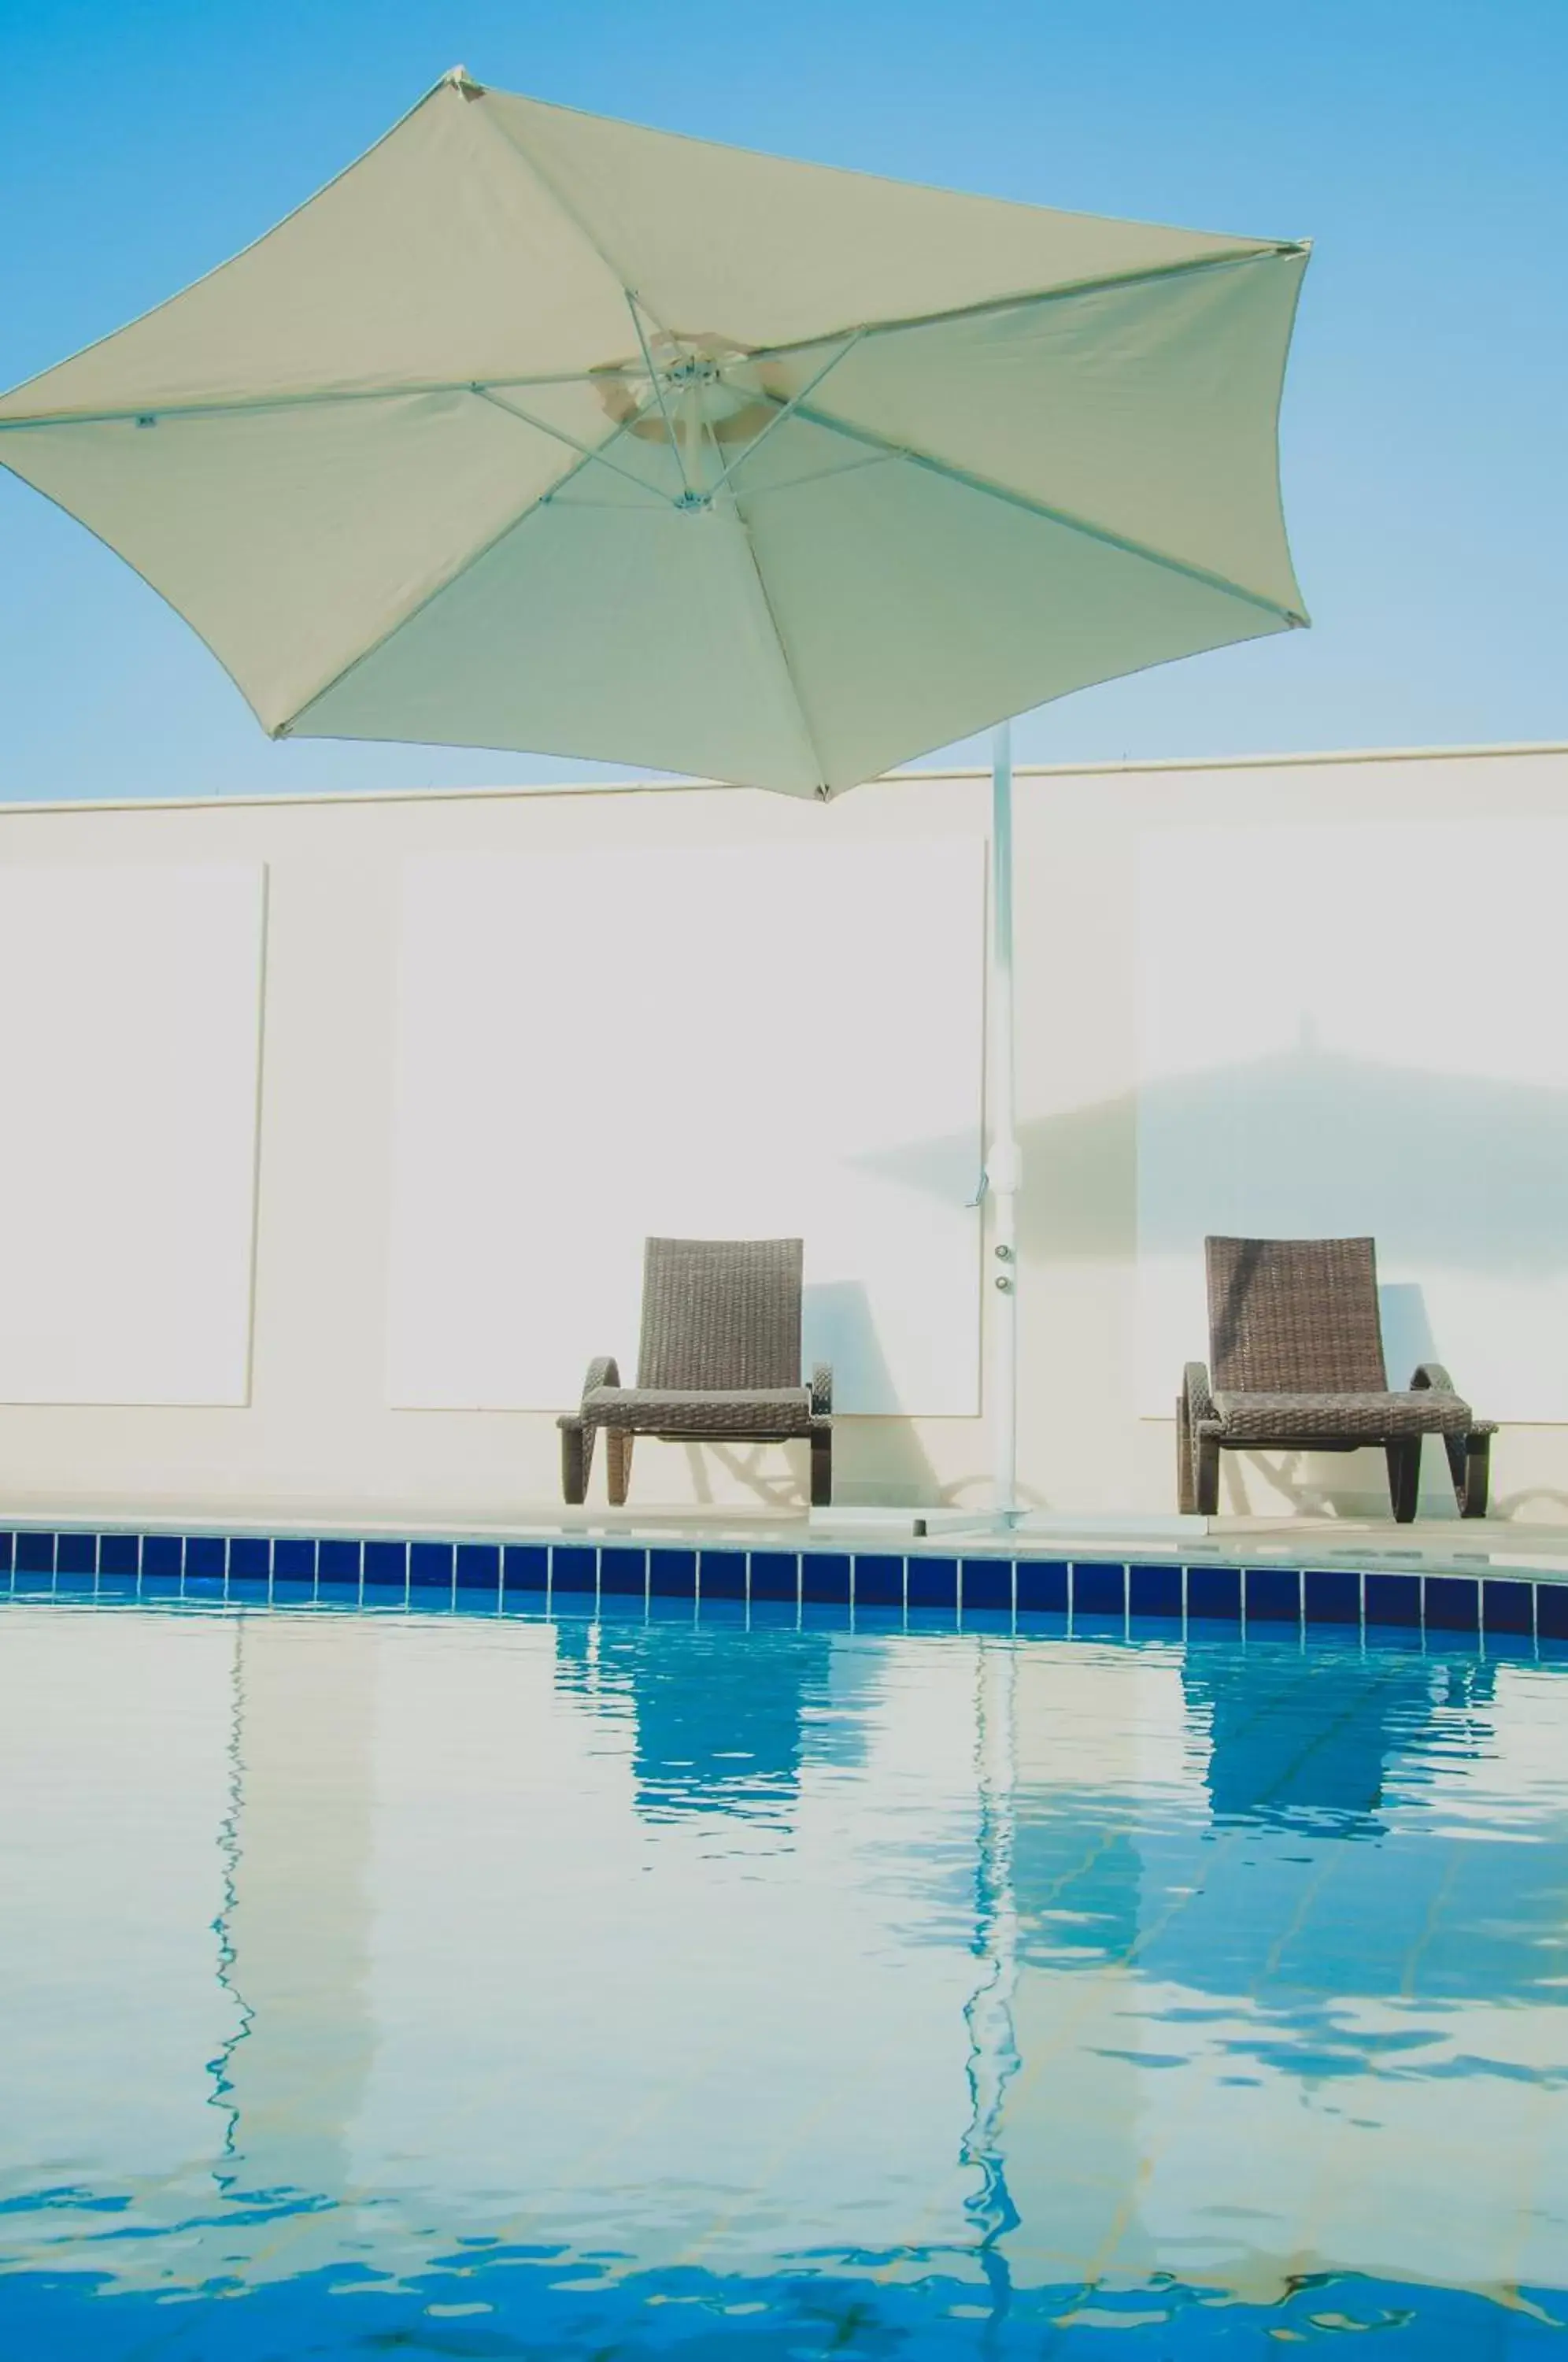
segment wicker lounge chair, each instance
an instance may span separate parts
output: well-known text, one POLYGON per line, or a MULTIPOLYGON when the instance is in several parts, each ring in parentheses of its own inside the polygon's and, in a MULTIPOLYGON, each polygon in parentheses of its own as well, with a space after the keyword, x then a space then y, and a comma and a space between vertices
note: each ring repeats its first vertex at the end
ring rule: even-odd
POLYGON ((1220 1451, 1227 1450, 1288 1449, 1341 1452, 1375 1445, 1386 1451, 1393 1517, 1408 1523, 1416 1514, 1422 1437, 1441 1435, 1461 1515, 1479 1518, 1486 1510, 1490 1443, 1496 1424, 1476 1419, 1441 1364, 1422 1363, 1403 1393, 1388 1389, 1380 1324, 1373 1239, 1300 1241, 1209 1237, 1206 1244, 1211 1366, 1189 1362, 1176 1407, 1179 1507, 1209 1517, 1218 1513, 1220 1451))
POLYGON ((637 1385, 623 1388, 614 1359, 597 1359, 589 1365, 580 1411, 561 1417, 563 1497, 572 1505, 585 1501, 596 1432, 606 1432, 609 1500, 619 1507, 626 1500, 634 1440, 638 1434, 683 1442, 810 1440, 812 1506, 828 1506, 832 1497, 832 1372, 826 1363, 814 1367, 810 1386, 801 1384, 802 1242, 799 1241, 711 1242, 652 1238, 646 1242, 637 1385))

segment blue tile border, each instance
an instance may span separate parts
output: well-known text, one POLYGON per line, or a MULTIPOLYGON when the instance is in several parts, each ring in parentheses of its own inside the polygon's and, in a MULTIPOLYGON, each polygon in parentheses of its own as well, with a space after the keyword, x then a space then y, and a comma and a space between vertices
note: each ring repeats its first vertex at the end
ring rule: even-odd
POLYGON ((745 1553, 740 1551, 703 1549, 698 1556, 698 1595, 704 1603, 720 1600, 745 1601, 747 1596, 747 1573, 745 1553))
POLYGON ((803 1606, 808 1603, 816 1606, 849 1606, 852 1595, 852 1558, 845 1552, 802 1552, 801 1563, 801 1595, 803 1606))
POLYGON ((903 1607, 905 1599, 905 1562, 903 1557, 878 1553, 856 1555, 851 1560, 853 1595, 856 1607, 903 1607))
POLYGON ((1021 1559, 1015 1562, 1015 1610, 1021 1615, 1044 1613, 1061 1616, 1069 1612, 1072 1570, 1066 1561, 1021 1559))
POLYGON ((1011 1560, 989 1558, 964 1559, 960 1562, 960 1606, 965 1616, 975 1610, 1012 1613, 1015 1606, 1014 1583, 1016 1567, 1011 1560))
POLYGON ((1242 1610, 1242 1573, 1240 1569, 1216 1565, 1190 1566, 1187 1572, 1187 1619, 1221 1621, 1241 1624, 1242 1610))
POLYGON ((1015 1555, 988 1551, 966 1558, 920 1547, 906 1554, 823 1547, 749 1549, 727 1536, 711 1547, 619 1538, 521 1541, 176 1533, 14 1527, 0 1532, 0 1595, 351 1606, 482 1613, 525 1606, 593 1615, 605 1601, 646 1617, 707 1610, 848 1629, 857 1616, 910 1620, 918 1630, 1070 1628, 1090 1635, 1141 1622, 1224 1627, 1304 1638, 1309 1628, 1349 1628, 1364 1635, 1518 1648, 1568 1641, 1568 1580, 1456 1570, 1331 1567, 1015 1555))
POLYGON ((1180 1620, 1185 1613, 1185 1592, 1183 1570, 1178 1564, 1133 1563, 1128 1567, 1128 1612, 1134 1617, 1180 1620))
POLYGON ((646 1599, 648 1586, 648 1552, 646 1548, 628 1545, 606 1545, 600 1550, 600 1596, 646 1599))
POLYGON ((749 1552, 749 1597, 754 1606, 764 1603, 797 1606, 801 1595, 801 1553, 772 1551, 749 1552))

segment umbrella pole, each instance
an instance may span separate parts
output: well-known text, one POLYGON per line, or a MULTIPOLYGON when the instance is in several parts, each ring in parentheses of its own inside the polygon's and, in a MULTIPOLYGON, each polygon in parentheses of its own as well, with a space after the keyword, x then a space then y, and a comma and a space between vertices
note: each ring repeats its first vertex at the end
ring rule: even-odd
POLYGON ((992 789, 989 1010, 988 1014, 990 1132, 986 1163, 987 1189, 991 1200, 991 1354, 989 1415, 992 1473, 992 1507, 998 1517, 1010 1521, 1016 1514, 1018 1308, 1017 1295, 1016 1206, 1021 1164, 1016 1131, 1014 1043, 1012 760, 1010 721, 997 726, 992 741, 992 789))

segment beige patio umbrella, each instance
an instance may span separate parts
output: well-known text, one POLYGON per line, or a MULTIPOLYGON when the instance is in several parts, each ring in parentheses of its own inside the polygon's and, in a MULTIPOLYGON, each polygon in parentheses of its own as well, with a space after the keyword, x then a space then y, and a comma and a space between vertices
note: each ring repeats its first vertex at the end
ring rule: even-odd
MULTIPOLYGON (((122 554, 200 632, 271 734, 425 741, 592 756, 824 799, 914 756, 1091 682, 1305 623, 1280 514, 1275 414, 1306 248, 1049 211, 867 178, 666 135, 487 89, 456 69, 360 160, 254 246, 149 315, 0 400, 0 458, 122 554)), ((1010 788, 998 742, 991 1181, 999 1262, 1012 1263, 1010 788)), ((998 1496, 1011 1500, 1011 1272, 999 1268, 998 1496)))

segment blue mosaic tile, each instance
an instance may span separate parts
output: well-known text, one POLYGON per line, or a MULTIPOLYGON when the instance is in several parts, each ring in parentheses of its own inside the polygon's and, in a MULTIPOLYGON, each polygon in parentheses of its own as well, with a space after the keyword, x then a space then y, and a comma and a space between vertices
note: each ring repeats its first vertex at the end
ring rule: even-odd
POLYGON ((62 1532, 57 1536, 56 1572, 64 1574, 91 1574, 96 1571, 97 1538, 94 1533, 62 1532))
MULTIPOLYGON (((231 1582, 237 1579, 248 1583, 260 1581, 264 1585, 271 1568, 271 1545, 267 1539, 255 1537, 231 1537, 229 1543, 228 1567, 231 1582)), ((102 1547, 106 1547, 112 1537, 104 1537, 102 1547)))
POLYGON ((181 1537, 163 1534, 149 1534, 143 1537, 141 1547, 141 1570, 143 1576, 164 1580, 180 1576, 182 1562, 182 1542, 181 1537))
POLYGON ((1302 1587, 1300 1573, 1293 1568, 1253 1566, 1245 1570, 1244 1584, 1245 1614, 1248 1622, 1279 1622, 1298 1624, 1302 1610, 1302 1587))
POLYGON ((546 1593, 548 1577, 548 1556, 547 1545, 539 1544, 509 1544, 504 1546, 502 1556, 502 1580, 504 1594, 546 1593))
POLYGON ((1016 1606, 1019 1613, 1047 1613, 1066 1615, 1068 1608, 1070 1574, 1066 1562, 1021 1559, 1016 1563, 1016 1606))
POLYGON ((564 1595, 591 1595, 597 1590, 597 1551, 593 1547, 579 1545, 554 1545, 551 1555, 551 1597, 564 1595))
POLYGON ((361 1546, 359 1542, 340 1538, 322 1538, 317 1544, 317 1566, 318 1584, 324 1591, 327 1585, 352 1587, 357 1594, 360 1584, 361 1569, 361 1546))
POLYGON ((624 1597, 643 1598, 647 1588, 647 1551, 643 1548, 602 1546, 600 1554, 600 1590, 602 1595, 624 1597))
POLYGON ((652 1597, 693 1600, 696 1595, 696 1556, 693 1551, 667 1548, 651 1550, 649 1555, 649 1587, 652 1597))
POLYGON ((353 1581, 322 1578, 318 1580, 315 1595, 317 1605, 342 1608, 358 1608, 362 1592, 357 1576, 353 1581))
POLYGON ((745 1600, 746 1594, 745 1553, 740 1551, 702 1550, 699 1564, 699 1595, 703 1602, 745 1600))
POLYGON ((225 1578, 221 1575, 192 1575, 188 1573, 183 1578, 182 1588, 183 1595, 188 1600, 220 1602, 224 1599, 226 1589, 225 1578))
POLYGON ((1361 1575, 1356 1570, 1338 1569, 1308 1570, 1303 1576, 1304 1612, 1307 1622, 1346 1624, 1359 1627, 1362 1620, 1361 1575))
POLYGON ((851 1596, 851 1562, 847 1554, 809 1551, 801 1553, 801 1598, 803 1603, 848 1606, 851 1596))
POLYGON ((279 1537, 273 1543, 273 1574, 275 1580, 294 1583, 314 1583, 316 1571, 316 1544, 313 1539, 298 1537, 279 1537))
POLYGON ((100 1599, 110 1598, 134 1599, 138 1594, 138 1578, 135 1573, 114 1571, 105 1574, 101 1569, 97 1581, 97 1595, 100 1599))
POLYGON ((23 1531, 17 1534, 15 1565, 17 1572, 53 1573, 55 1562, 56 1536, 52 1532, 23 1531))
POLYGON ((411 1590, 437 1591, 451 1591, 453 1580, 454 1552, 452 1543, 424 1540, 412 1542, 409 1551, 409 1584, 411 1590))
POLYGON ((955 1610, 958 1597, 958 1564, 955 1559, 911 1555, 907 1562, 907 1603, 911 1609, 944 1608, 955 1610))
POLYGON ((797 1554, 773 1551, 753 1551, 750 1556, 750 1595, 753 1603, 796 1603, 800 1593, 800 1561, 797 1554))
POLYGON ((54 1589, 58 1595, 91 1595, 95 1588, 96 1575, 84 1570, 72 1570, 62 1573, 57 1572, 54 1581, 54 1589))
MULTIPOLYGON (((846 1590, 845 1595, 838 1600, 802 1598, 798 1613, 800 1628, 834 1631, 848 1631, 852 1627, 853 1614, 846 1590)), ((847 1565, 845 1562, 845 1584, 848 1581, 847 1565)), ((808 1554, 802 1553, 802 1562, 808 1554)))
POLYGON ((271 1594, 274 1603, 280 1606, 310 1606, 315 1600, 316 1587, 314 1573, 308 1579, 279 1575, 275 1567, 271 1594))
POLYGON ((1539 1638, 1554 1640, 1568 1639, 1568 1582, 1542 1582, 1536 1585, 1536 1628, 1539 1638))
POLYGON ((1187 1571, 1187 1617, 1239 1622, 1241 1618, 1242 1595, 1241 1571, 1235 1568, 1191 1565, 1187 1571))
POLYGON ((9 1572, 14 1563, 16 1536, 10 1531, 0 1532, 0 1573, 9 1572))
POLYGON ((1483 1616, 1486 1634, 1504 1633, 1530 1636, 1534 1630, 1534 1608, 1533 1585, 1522 1581, 1487 1578, 1483 1584, 1483 1616))
POLYGON ((381 1539, 367 1540, 363 1545, 362 1575, 364 1587, 368 1590, 396 1593, 404 1591, 407 1584, 408 1552, 406 1543, 381 1539))
POLYGON ((222 1536, 193 1536, 185 1538, 184 1570, 188 1582, 193 1578, 222 1578, 226 1571, 226 1543, 222 1536))
POLYGON ((144 1569, 139 1583, 139 1595, 145 1598, 160 1597, 178 1597, 182 1580, 178 1574, 157 1572, 149 1572, 144 1569))
POLYGON ((1182 1573, 1179 1566, 1162 1564, 1133 1564, 1128 1568, 1129 1610, 1133 1617, 1153 1617, 1179 1620, 1183 1613, 1182 1573))
POLYGON ((904 1595, 904 1562, 901 1557, 883 1554, 856 1554, 852 1561, 853 1597, 857 1607, 879 1607, 902 1608, 904 1595))
POLYGON ((501 1582, 501 1559, 499 1544, 489 1542, 458 1543, 456 1554, 456 1582, 458 1589, 498 1592, 501 1582))
POLYGON ((1084 1619, 1122 1620, 1126 1613, 1126 1568, 1122 1565, 1099 1562, 1074 1562, 1072 1577, 1072 1611, 1075 1622, 1084 1619))
POLYGON ((1476 1579, 1428 1574, 1425 1579, 1423 1607, 1427 1628, 1474 1633, 1479 1629, 1479 1584, 1476 1579))
POLYGON ((1419 1628, 1421 1621, 1420 1579, 1413 1574, 1368 1572, 1364 1574, 1364 1612, 1366 1624, 1419 1628))
POLYGON ((1014 1599, 1014 1567, 1011 1559, 1000 1558, 963 1559, 960 1565, 961 1606, 966 1616, 976 1610, 1012 1613, 1014 1599))
POLYGON ((265 1603, 269 1595, 269 1582, 265 1576, 236 1575, 231 1573, 227 1584, 227 1596, 231 1602, 240 1604, 265 1603))

